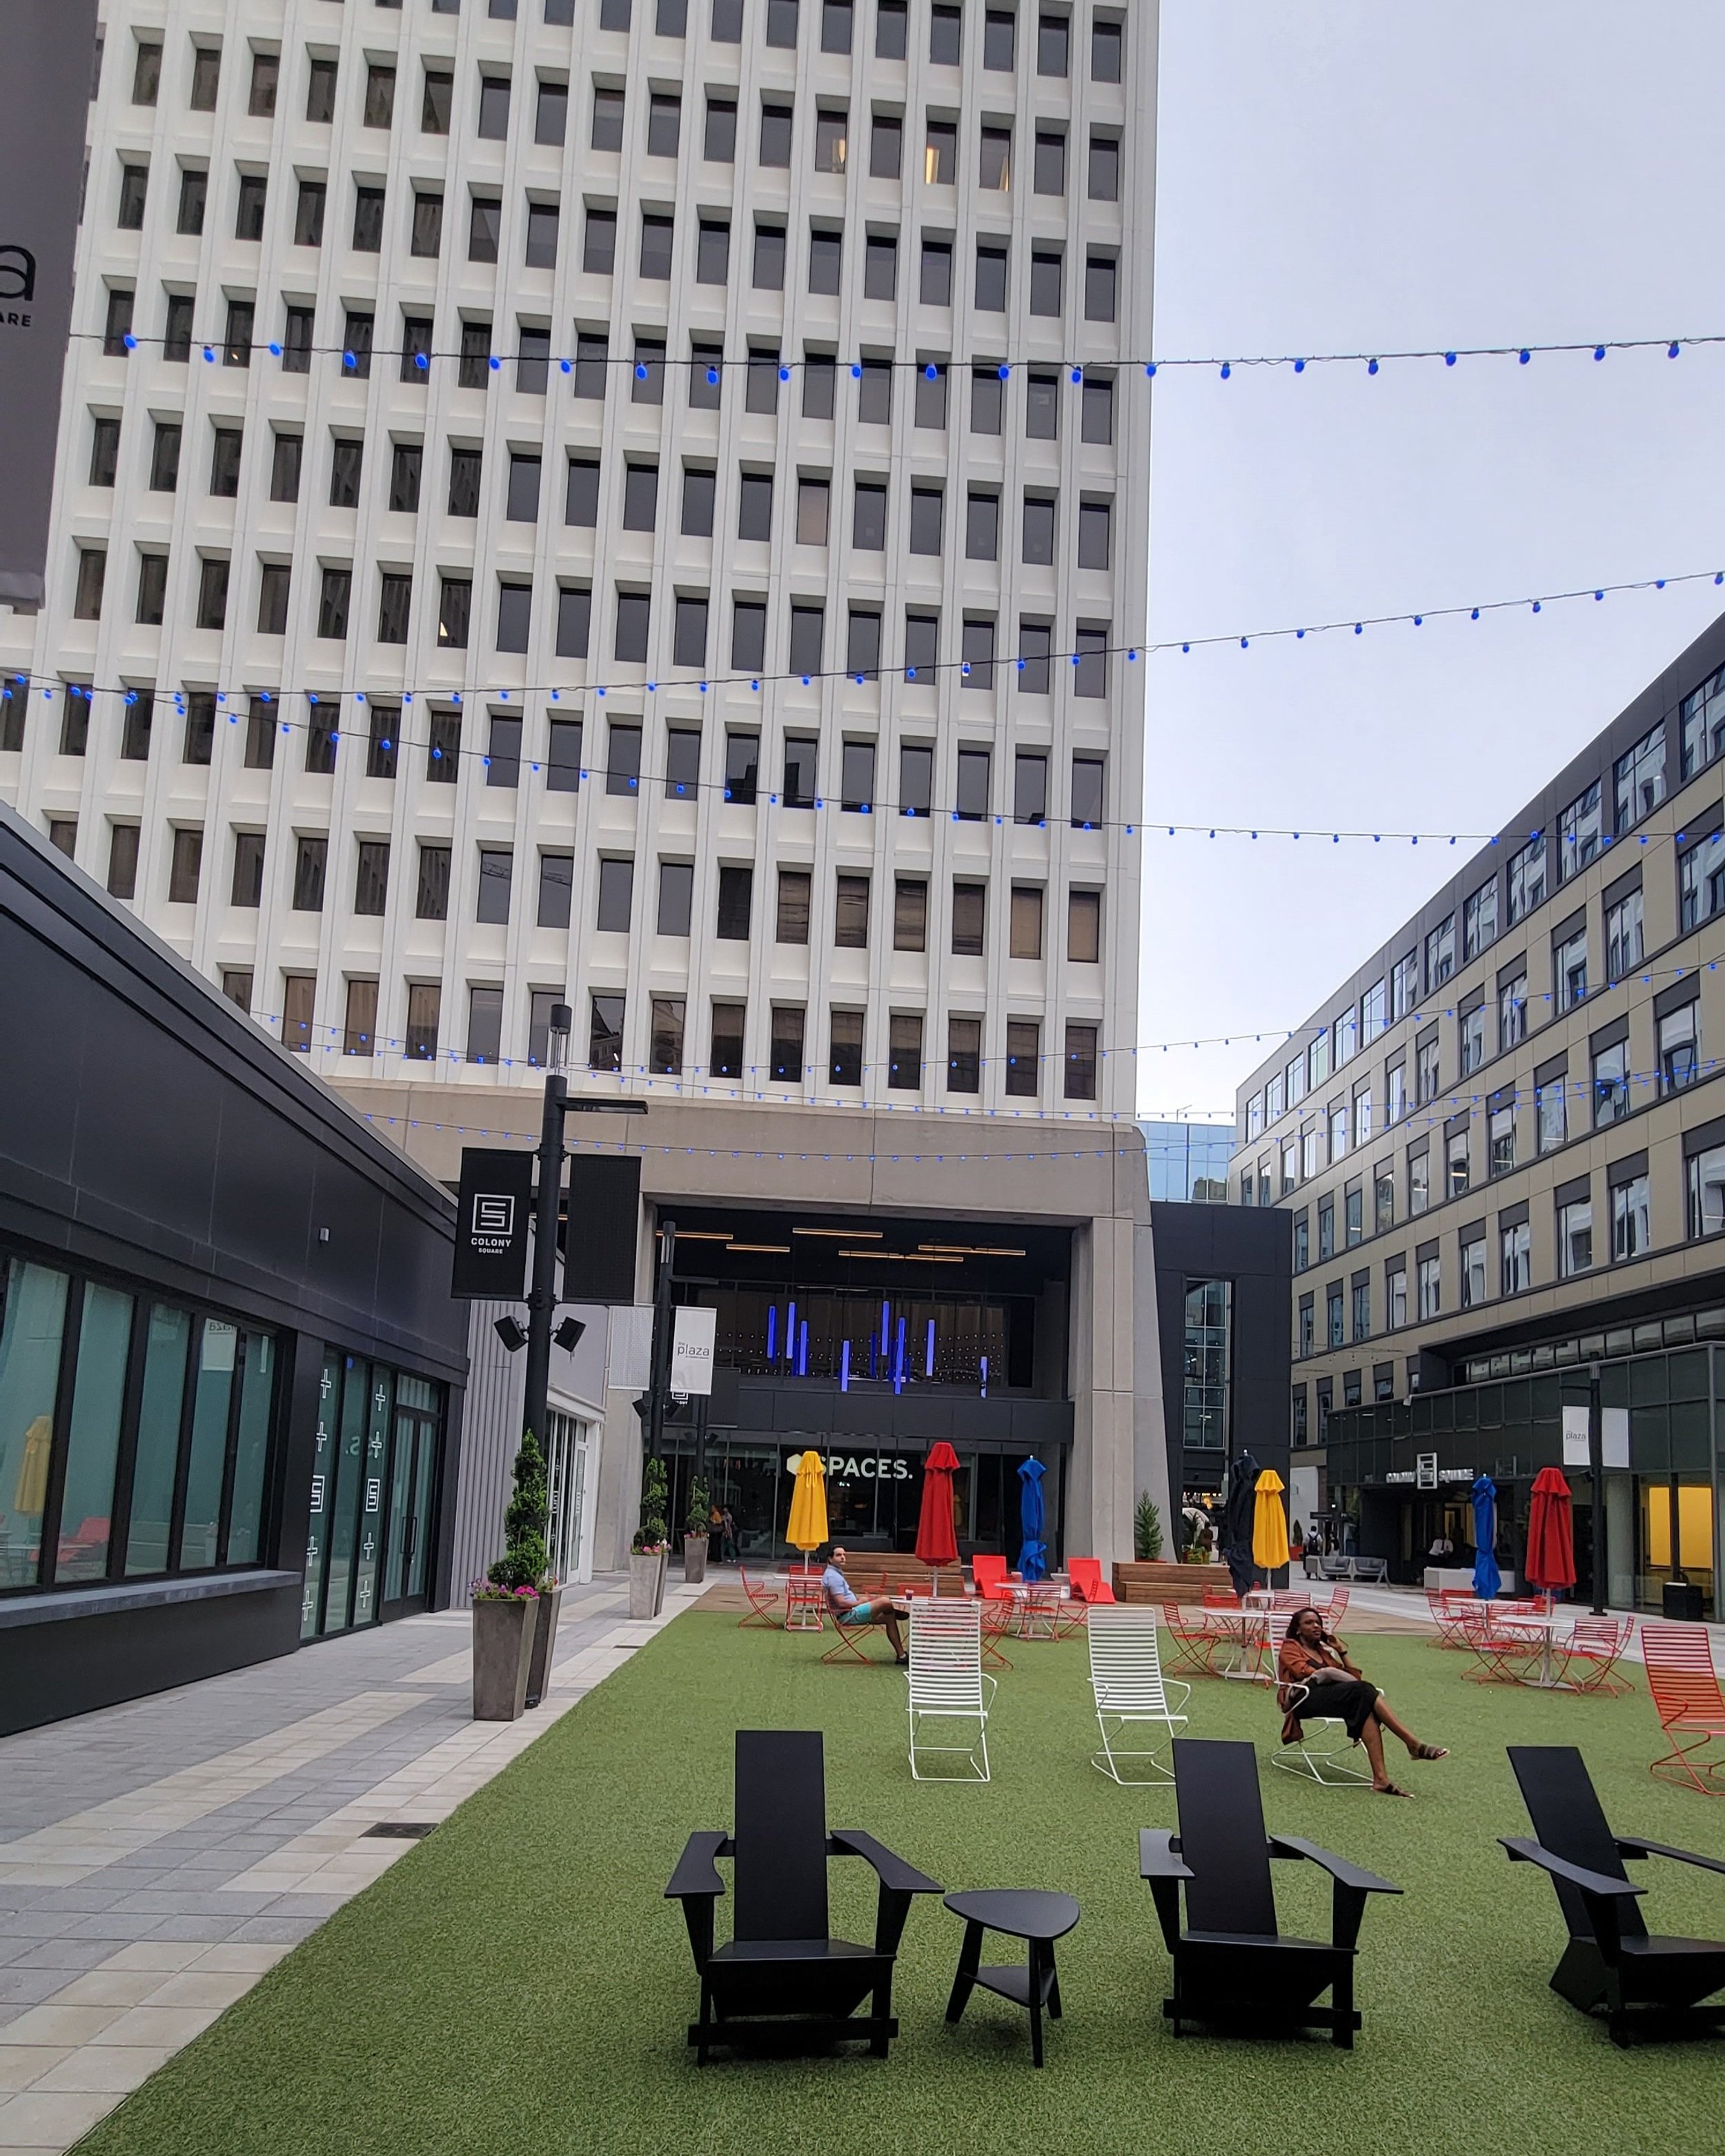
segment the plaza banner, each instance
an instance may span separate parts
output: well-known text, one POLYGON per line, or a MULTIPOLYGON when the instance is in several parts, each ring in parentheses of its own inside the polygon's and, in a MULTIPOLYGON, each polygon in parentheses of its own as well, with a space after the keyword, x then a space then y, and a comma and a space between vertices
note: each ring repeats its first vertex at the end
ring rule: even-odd
POLYGON ((70 326, 74 249, 95 56, 96 0, 6 0, 0 10, 0 81, 7 91, 8 121, 0 131, 0 484, 8 507, 0 524, 0 601, 38 605, 43 598, 63 372, 70 326))

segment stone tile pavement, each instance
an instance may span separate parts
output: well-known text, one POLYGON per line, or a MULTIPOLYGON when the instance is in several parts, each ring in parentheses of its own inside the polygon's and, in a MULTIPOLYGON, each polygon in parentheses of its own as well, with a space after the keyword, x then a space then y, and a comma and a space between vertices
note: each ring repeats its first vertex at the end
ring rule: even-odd
POLYGON ((629 1623, 625 1581, 604 1577, 565 1594, 552 1686, 543 1704, 512 1725, 471 1721, 470 1622, 466 1609, 426 1614, 118 1707, 0 1740, 0 2153, 59 2156, 178 2048, 202 2031, 299 1941, 413 1845, 411 1839, 370 1836, 377 1822, 441 1820, 701 1594, 670 1587, 660 1620, 629 1623))

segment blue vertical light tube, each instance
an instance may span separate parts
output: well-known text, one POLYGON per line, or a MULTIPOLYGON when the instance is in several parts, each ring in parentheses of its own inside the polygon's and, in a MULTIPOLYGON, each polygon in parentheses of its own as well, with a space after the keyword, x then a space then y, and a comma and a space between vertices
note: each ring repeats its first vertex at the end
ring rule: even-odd
POLYGON ((796 1303, 793 1301, 788 1303, 784 1339, 784 1357, 788 1366, 793 1366, 796 1353, 797 1308, 796 1303))
POLYGON ((808 1373, 808 1357, 809 1328, 808 1322, 805 1319, 801 1324, 798 1332, 797 1348, 797 1375, 806 1376, 808 1373))
POLYGON ((767 1317, 766 1342, 766 1358, 769 1365, 774 1361, 776 1354, 777 1322, 776 1302, 769 1305, 767 1317))
POLYGON ((894 1366, 894 1383, 896 1394, 902 1392, 906 1374, 906 1320, 901 1316, 897 1324, 894 1366))
POLYGON ((850 1343, 847 1336, 843 1342, 841 1350, 840 1386, 841 1392, 848 1392, 850 1371, 850 1343))
POLYGON ((931 1317, 927 1322, 925 1369, 925 1375, 930 1378, 933 1376, 935 1369, 936 1341, 936 1321, 931 1317))
POLYGON ((885 1359, 890 1352, 890 1302, 883 1300, 881 1306, 881 1319, 880 1341, 881 1357, 885 1359))
POLYGON ((985 1399, 987 1395, 988 1368, 987 1354, 983 1354, 980 1358, 981 1380, 981 1396, 985 1399))

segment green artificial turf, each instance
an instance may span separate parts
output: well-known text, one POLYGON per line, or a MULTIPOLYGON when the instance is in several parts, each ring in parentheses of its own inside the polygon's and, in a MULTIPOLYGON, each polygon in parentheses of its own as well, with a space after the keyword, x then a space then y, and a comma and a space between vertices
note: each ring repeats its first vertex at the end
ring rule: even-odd
MULTIPOLYGON (((1563 1941, 1555 1896, 1543 1874, 1507 1863, 1493 1837, 1528 1831, 1502 1748, 1507 1740, 1580 1742, 1618 1830, 1725 1854, 1725 1808, 1649 1779, 1658 1729, 1642 1688, 1618 1701, 1470 1685, 1465 1657, 1411 1638, 1361 1638, 1356 1652, 1420 1735, 1454 1748, 1449 1761, 1406 1768, 1417 1802, 1319 1791, 1263 1767, 1269 1825, 1319 1840, 1405 1887, 1368 1910, 1358 1984, 1365 2029, 1351 2056, 1319 2038, 1171 2037, 1161 2014, 1168 1965, 1137 1862, 1137 1828, 1174 1823, 1172 1793, 1118 1789, 1086 1763, 1095 1739, 1083 1641, 1017 1646, 991 1721, 992 1785, 933 1788, 909 1779, 902 1679, 889 1668, 820 1667, 818 1642, 701 1612, 683 1617, 290 1957, 80 2144, 95 2156, 693 2150, 703 2156, 768 2156, 827 2148, 850 2156, 948 2156, 983 2148, 1253 2156, 1259 2151, 1696 2156, 1718 2145, 1725 2044, 1710 2039, 1620 2051, 1547 1989, 1563 1941), (729 1825, 732 1737, 737 1726, 825 1727, 830 1824, 866 1829, 952 1888, 1033 1884, 1074 1892, 1083 1920, 1059 1950, 1065 2019, 1050 2028, 1048 2069, 1032 2071, 1024 2013, 979 1992, 957 2030, 942 2020, 963 1928, 932 1897, 912 1911, 895 1991, 903 2034, 884 2064, 856 2050, 813 2060, 695 2064, 683 2039, 697 1995, 680 1910, 660 1896, 688 1830, 729 1825)), ((1651 1866, 1650 1928, 1725 1936, 1725 1881, 1668 1866, 1651 1866)), ((1252 1737, 1267 1763, 1277 1717, 1259 1686, 1206 1681, 1192 1699, 1192 1734, 1252 1737)), ((1283 1928, 1327 1937, 1327 1882, 1312 1866, 1276 1866, 1283 1928)), ((870 1936, 872 1874, 852 1861, 833 1866, 835 1929, 870 1936)))

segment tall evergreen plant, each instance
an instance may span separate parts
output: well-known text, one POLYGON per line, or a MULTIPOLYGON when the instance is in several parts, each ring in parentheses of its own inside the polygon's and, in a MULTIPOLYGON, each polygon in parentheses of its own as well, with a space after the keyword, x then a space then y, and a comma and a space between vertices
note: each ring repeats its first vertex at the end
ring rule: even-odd
POLYGON ((549 1519, 546 1461, 533 1432, 525 1432, 514 1466, 514 1486, 505 1517, 506 1548, 504 1553, 490 1568, 488 1577, 492 1585, 508 1591, 541 1588, 549 1570, 549 1556, 545 1537, 549 1519))

